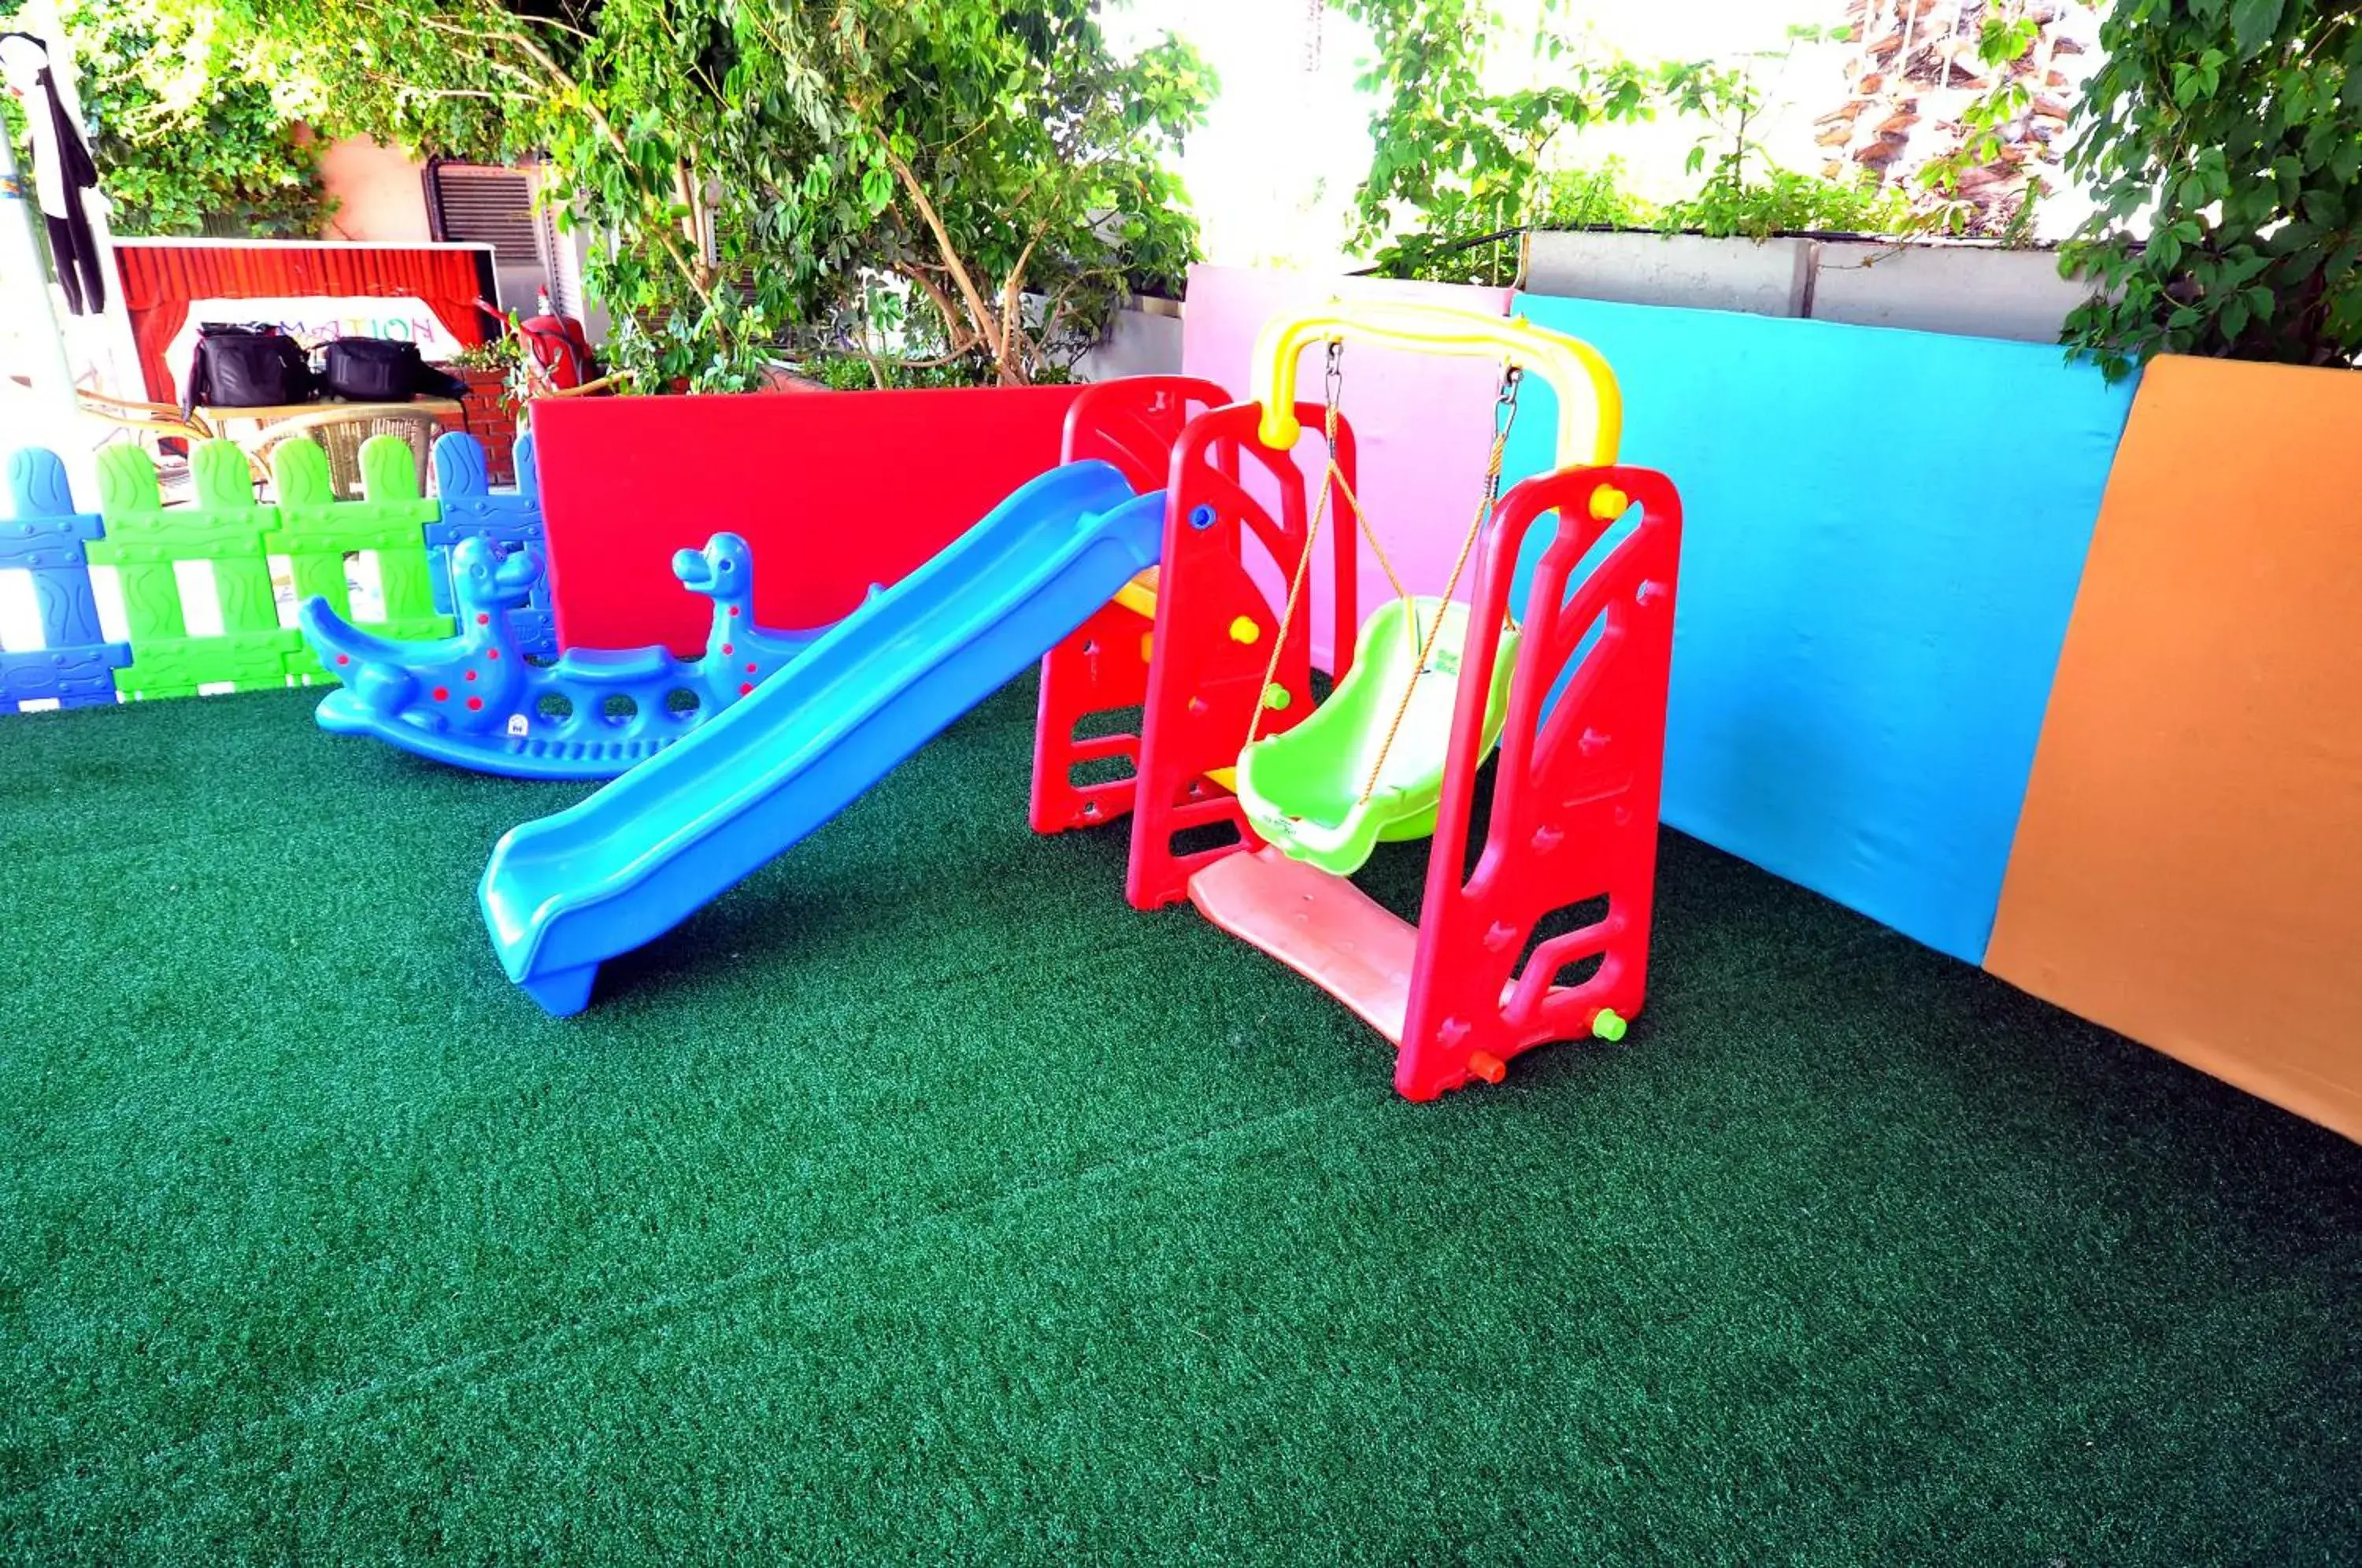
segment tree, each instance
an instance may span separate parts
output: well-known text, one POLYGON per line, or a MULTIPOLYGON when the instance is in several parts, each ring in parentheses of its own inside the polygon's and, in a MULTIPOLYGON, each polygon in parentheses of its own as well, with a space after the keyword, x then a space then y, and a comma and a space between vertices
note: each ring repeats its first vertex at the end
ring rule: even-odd
POLYGON ((1547 64, 1560 79, 1549 84, 1497 93, 1486 85, 1487 61, 1502 22, 1486 0, 1344 0, 1343 9, 1368 28, 1377 51, 1356 83, 1380 99, 1369 123, 1374 149, 1370 171, 1356 193, 1358 227, 1352 241, 1392 271, 1424 274, 1444 255, 1485 235, 1525 225, 1535 215, 1545 151, 1562 134, 1594 123, 1647 119, 1667 91, 1696 90, 1698 67, 1652 68, 1622 60, 1595 61, 1559 25, 1561 0, 1545 0, 1532 46, 1534 61, 1547 64), (1397 234, 1404 223, 1416 221, 1417 233, 1397 234))
POLYGON ((2103 291, 2069 317, 2066 338, 2116 377, 2159 351, 2320 365, 2351 363, 2362 348, 2362 27, 2343 0, 2120 0, 2101 26, 2105 58, 2077 111, 2082 133, 2068 167, 2092 189, 2097 209, 2065 252, 2066 268, 2103 291), (2153 206, 2146 247, 2136 239, 2136 217, 2153 206))
POLYGON ((1705 176, 1696 193, 1664 207, 1660 224, 1674 231, 1694 231, 1711 237, 1744 237, 1760 240, 1785 232, 1896 233, 1912 223, 1907 203, 1868 170, 1808 174, 1778 164, 1758 137, 1777 103, 1775 86, 1791 67, 1799 46, 1849 39, 1849 28, 1789 26, 1781 49, 1749 51, 1738 67, 1723 70, 1688 67, 1681 108, 1707 121, 1713 128, 1693 147, 1686 163, 1689 172, 1705 176), (1772 80, 1767 83, 1759 73, 1768 68, 1772 80))
POLYGON ((609 355, 649 383, 725 389, 754 385, 784 334, 809 347, 845 341, 873 359, 958 362, 986 379, 1020 383, 1078 350, 1130 290, 1173 287, 1196 249, 1196 226, 1163 155, 1200 121, 1213 80, 1193 51, 1169 39, 1129 61, 1114 56, 1085 0, 162 0, 219 13, 250 39, 253 57, 286 79, 312 83, 311 118, 455 153, 546 157, 565 220, 598 234, 585 283, 618 317, 609 355))
POLYGON ((1468 254, 1484 238, 1535 224, 1600 219, 1760 237, 1783 228, 1892 228, 1908 217, 1903 202, 1879 190, 1876 179, 1828 180, 1772 164, 1756 137, 1770 96, 1756 70, 1766 61, 1784 65, 1798 44, 1838 34, 1792 27, 1784 49, 1753 55, 1737 68, 1706 61, 1639 62, 1595 55, 1565 21, 1569 0, 1542 0, 1531 45, 1534 84, 1507 92, 1488 86, 1488 65, 1503 22, 1485 0, 1344 0, 1348 10, 1370 28, 1378 53, 1358 83, 1382 100, 1370 123, 1375 149, 1370 172, 1357 193, 1359 226, 1354 240, 1389 271, 1405 275, 1506 283, 1514 269, 1485 265, 1492 253, 1468 254), (1705 175, 1696 193, 1658 210, 1603 185, 1603 172, 1551 169, 1553 145, 1592 125, 1652 119, 1661 112, 1698 118, 1713 127, 1690 156, 1690 172, 1705 175))
MULTIPOLYGON (((118 232, 136 235, 198 235, 211 224, 226 231, 275 237, 316 235, 332 208, 318 176, 318 148, 301 137, 266 83, 231 59, 210 29, 150 0, 108 0, 68 6, 60 17, 75 55, 77 88, 88 124, 90 145, 118 232)), ((16 8, 0 3, 0 17, 16 8)))

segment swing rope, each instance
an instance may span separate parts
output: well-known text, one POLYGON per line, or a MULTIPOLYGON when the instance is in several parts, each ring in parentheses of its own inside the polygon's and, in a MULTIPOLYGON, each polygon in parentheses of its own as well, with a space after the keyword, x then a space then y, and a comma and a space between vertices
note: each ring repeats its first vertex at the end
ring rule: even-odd
POLYGON ((1339 466, 1335 451, 1341 391, 1341 340, 1329 342, 1324 381, 1325 408, 1323 433, 1327 454, 1319 496, 1286 600, 1242 752, 1254 745, 1292 624, 1308 579, 1309 568, 1334 492, 1341 492, 1390 585, 1407 606, 1406 635, 1416 656, 1411 680, 1407 684, 1357 802, 1367 805, 1441 633, 1451 599, 1498 497, 1507 447, 1514 425, 1523 371, 1515 365, 1506 367, 1495 406, 1495 431, 1479 501, 1442 593, 1442 602, 1433 624, 1422 632, 1416 601, 1396 573, 1368 515, 1339 466))
POLYGON ((1329 341, 1324 378, 1325 405, 1323 433, 1327 455, 1320 487, 1302 551, 1293 573, 1264 675, 1254 703, 1242 752, 1257 741, 1262 719, 1308 576, 1309 566, 1330 506, 1331 491, 1341 492, 1353 513, 1363 536, 1396 594, 1408 603, 1412 598, 1392 564, 1373 525, 1343 475, 1336 456, 1341 391, 1341 340, 1329 341))
POLYGON ((1482 494, 1445 586, 1436 619, 1424 635, 1412 672, 1359 797, 1359 804, 1366 805, 1374 794, 1379 778, 1440 635, 1454 591, 1498 498, 1507 446, 1514 425, 1522 370, 1513 365, 1506 367, 1495 409, 1495 430, 1482 494))

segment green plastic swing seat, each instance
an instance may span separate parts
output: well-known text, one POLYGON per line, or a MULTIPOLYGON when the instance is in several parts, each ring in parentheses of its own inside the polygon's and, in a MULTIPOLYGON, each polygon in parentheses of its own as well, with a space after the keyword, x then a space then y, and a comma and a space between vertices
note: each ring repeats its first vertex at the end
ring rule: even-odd
MULTIPOLYGON (((1341 877, 1363 866, 1378 842, 1421 838, 1434 832, 1470 616, 1465 602, 1425 597, 1392 600, 1363 623, 1349 675, 1308 718, 1289 731, 1256 741, 1241 754, 1235 790, 1255 831, 1289 857, 1341 877), (1439 614, 1443 618, 1426 668, 1413 679, 1419 646, 1439 614), (1386 730, 1399 710, 1404 715, 1389 746, 1386 730), (1361 798, 1375 767, 1378 776, 1366 801, 1361 798)), ((1514 629, 1502 633, 1488 692, 1480 756, 1490 752, 1502 728, 1519 638, 1514 629)))

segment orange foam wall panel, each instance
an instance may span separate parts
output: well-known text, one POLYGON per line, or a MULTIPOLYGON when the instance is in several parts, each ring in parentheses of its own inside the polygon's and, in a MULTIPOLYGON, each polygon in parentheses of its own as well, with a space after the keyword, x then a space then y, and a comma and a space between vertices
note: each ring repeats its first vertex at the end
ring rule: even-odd
POLYGON ((2020 987, 2362 1141, 2362 378, 2355 373, 2165 358, 2147 370, 2108 487, 2039 745, 1985 966, 2020 987))

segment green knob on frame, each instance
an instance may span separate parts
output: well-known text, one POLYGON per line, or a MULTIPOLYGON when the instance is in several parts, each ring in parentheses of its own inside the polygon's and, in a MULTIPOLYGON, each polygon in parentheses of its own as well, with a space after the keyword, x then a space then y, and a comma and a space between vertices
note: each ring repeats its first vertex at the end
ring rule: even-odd
POLYGON ((1598 1039, 1611 1043, 1619 1042, 1625 1037, 1628 1026, 1627 1020, 1611 1009, 1602 1009, 1596 1016, 1593 1027, 1593 1033, 1598 1039))

